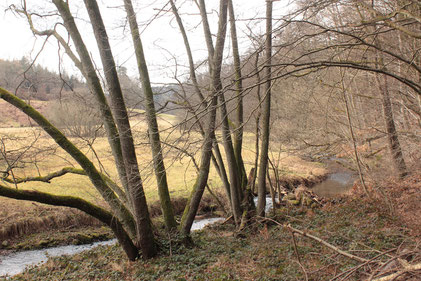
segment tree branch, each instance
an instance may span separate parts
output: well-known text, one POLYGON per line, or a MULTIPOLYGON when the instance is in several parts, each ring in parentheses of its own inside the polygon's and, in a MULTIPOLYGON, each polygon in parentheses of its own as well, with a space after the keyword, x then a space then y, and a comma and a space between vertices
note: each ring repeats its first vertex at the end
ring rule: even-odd
POLYGON ((80 210, 96 218, 110 227, 118 239, 120 243, 125 249, 130 259, 133 260, 137 258, 138 254, 135 247, 130 238, 119 221, 108 211, 80 198, 69 196, 52 195, 52 194, 37 191, 27 190, 17 190, 0 184, 0 196, 2 196, 19 200, 33 201, 50 205, 69 207, 80 210))
POLYGON ((65 167, 58 171, 49 174, 45 176, 30 177, 20 178, 16 178, 12 179, 8 178, 3 178, 3 180, 9 183, 12 183, 16 184, 28 182, 33 181, 37 181, 41 182, 50 183, 53 178, 56 178, 64 175, 68 173, 70 173, 82 175, 86 175, 86 173, 84 170, 70 167, 65 167))

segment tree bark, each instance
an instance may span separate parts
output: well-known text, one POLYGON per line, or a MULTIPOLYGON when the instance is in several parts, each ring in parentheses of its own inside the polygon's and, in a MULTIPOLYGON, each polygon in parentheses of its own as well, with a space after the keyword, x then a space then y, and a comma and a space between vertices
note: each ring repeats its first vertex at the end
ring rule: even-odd
MULTIPOLYGON (((76 50, 81 60, 79 61, 73 57, 73 61, 81 64, 76 66, 82 67, 81 71, 86 80, 88 86, 90 90, 94 95, 99 105, 99 107, 108 139, 116 164, 117 170, 123 186, 127 189, 127 180, 126 171, 123 158, 120 140, 117 128, 114 122, 114 119, 110 108, 107 101, 99 79, 96 72, 88 51, 85 45, 71 13, 67 2, 60 0, 53 0, 53 2, 57 8, 63 20, 63 23, 66 29, 75 45, 76 50)), ((73 54, 70 49, 69 53, 73 54)))
POLYGON ((233 142, 234 148, 234 152, 237 163, 238 171, 240 175, 240 186, 242 191, 246 188, 247 184, 247 177, 242 156, 243 132, 244 121, 243 114, 243 91, 241 67, 241 62, 239 52, 234 10, 233 5, 233 0, 229 0, 229 4, 228 8, 231 36, 234 68, 235 78, 235 88, 237 104, 236 105, 236 125, 234 131, 234 137, 233 142))
MULTIPOLYGON (((195 91, 201 102, 202 108, 206 109, 207 103, 200 89, 197 79, 192 52, 190 46, 189 40, 180 16, 174 2, 170 0, 171 7, 176 20, 183 38, 184 43, 188 57, 190 77, 192 81, 195 91)), ((212 161, 220 177, 226 191, 227 196, 230 202, 231 199, 230 186, 224 163, 222 157, 218 144, 217 140, 214 139, 213 147, 214 153, 212 156, 212 161)), ((196 114, 195 116, 196 121, 199 125, 200 132, 203 137, 206 136, 200 119, 196 114)))
POLYGON ((364 175, 362 170, 361 163, 358 152, 357 143, 352 122, 348 99, 346 93, 346 91, 343 79, 345 78, 343 76, 342 78, 341 84, 342 88, 343 100, 344 100, 349 129, 353 146, 353 149, 356 163, 358 171, 361 184, 366 195, 370 198, 370 194, 369 193, 365 182, 364 175))
POLYGON ((266 30, 265 53, 265 80, 266 78, 265 87, 265 94, 263 103, 262 122, 262 138, 259 167, 258 178, 258 194, 257 215, 262 217, 265 215, 266 195, 266 173, 268 161, 268 154, 270 131, 270 116, 271 94, 271 67, 272 45, 272 1, 268 0, 266 3, 266 30))
MULTIPOLYGON (((221 116, 222 126, 221 130, 222 132, 222 142, 224 147, 225 153, 227 160, 227 164, 229 172, 230 186, 231 208, 233 212, 234 221, 237 225, 240 223, 241 215, 241 196, 240 189, 241 177, 237 163, 234 151, 231 135, 231 131, 229 127, 228 114, 224 94, 223 92, 218 92, 219 108, 221 116)), ((209 55, 214 54, 215 50, 214 51, 213 45, 211 48, 212 40, 212 36, 210 32, 209 26, 205 24, 207 21, 207 17, 205 5, 203 0, 200 0, 200 11, 204 28, 204 33, 208 47, 208 51, 209 55)), ((213 67, 210 65, 210 72, 214 71, 213 67)))
POLYGON ((221 131, 222 129, 223 144, 227 160, 228 169, 229 169, 230 186, 231 202, 234 220, 237 225, 240 223, 242 210, 241 205, 241 181, 242 177, 239 171, 235 155, 231 137, 231 131, 229 127, 228 114, 224 94, 225 93, 219 92, 219 109, 221 114, 222 126, 221 131))
POLYGON ((381 93, 381 99, 383 111, 383 116, 388 139, 389 148, 395 168, 400 179, 407 175, 407 171, 406 164, 404 159, 395 124, 391 101, 390 96, 387 77, 383 75, 384 79, 382 84, 380 80, 379 75, 376 75, 376 79, 381 93))
POLYGON ((257 177, 259 156, 259 140, 260 130, 259 128, 262 109, 261 102, 261 97, 260 93, 261 89, 261 83, 260 72, 258 68, 259 60, 259 55, 260 51, 259 49, 256 53, 255 61, 254 64, 256 76, 256 83, 257 87, 256 91, 256 95, 258 99, 258 104, 259 108, 256 114, 255 121, 255 150, 254 171, 253 182, 248 184, 251 186, 251 190, 253 194, 253 196, 255 195, 256 181, 257 177))
POLYGON ((134 46, 138 69, 142 84, 142 87, 146 102, 145 107, 148 122, 149 136, 151 142, 154 167, 158 185, 158 190, 160 201, 165 223, 168 229, 176 228, 177 224, 175 220, 174 213, 169 193, 166 172, 162 152, 159 130, 157 121, 152 88, 150 82, 148 71, 136 17, 131 0, 124 0, 125 7, 131 31, 132 38, 134 46))
POLYGON ((216 40, 215 54, 212 60, 212 92, 211 101, 209 105, 209 117, 208 126, 202 150, 200 169, 196 182, 183 214, 181 225, 181 230, 185 235, 189 235, 196 214, 206 185, 209 173, 209 168, 211 156, 212 146, 214 142, 215 134, 215 125, 217 101, 218 94, 222 89, 221 77, 220 79, 226 31, 227 11, 228 0, 220 0, 220 8, 217 41, 216 40))
POLYGON ((137 243, 141 247, 144 257, 150 257, 156 255, 156 251, 150 218, 142 182, 139 171, 137 158, 127 111, 122 92, 111 48, 106 30, 100 12, 99 8, 95 0, 84 0, 86 8, 88 12, 94 32, 104 70, 106 80, 108 85, 111 101, 116 123, 119 131, 119 135, 126 172, 128 187, 128 196, 131 200, 132 209, 136 223, 137 237, 137 243))
POLYGON ((208 57, 209 73, 211 74, 211 78, 212 77, 213 68, 213 61, 215 49, 213 45, 213 41, 211 36, 207 36, 207 35, 211 35, 207 14, 205 2, 204 0, 199 0, 199 8, 202 21, 203 29, 204 29, 205 39, 208 51, 208 57))

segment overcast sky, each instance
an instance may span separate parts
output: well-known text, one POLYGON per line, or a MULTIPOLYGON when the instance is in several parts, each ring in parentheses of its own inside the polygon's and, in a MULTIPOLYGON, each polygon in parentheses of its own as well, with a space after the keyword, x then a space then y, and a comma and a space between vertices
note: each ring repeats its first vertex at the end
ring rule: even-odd
MULTIPOLYGON (((187 72, 185 51, 181 36, 173 16, 169 11, 169 5, 166 6, 167 0, 147 0, 135 1, 138 22, 142 27, 142 39, 152 81, 156 83, 162 83, 173 82, 172 78, 176 72, 180 77, 187 72), (175 67, 177 63, 179 67, 175 67)), ((1 0, 0 29, 0 36, 3 40, 0 46, 0 59, 19 59, 25 56, 32 59, 37 55, 44 43, 44 38, 37 38, 32 35, 25 19, 9 11, 4 12, 10 4, 20 5, 21 1, 11 0, 1 0)), ((111 40, 112 48, 117 64, 126 67, 130 75, 137 76, 134 54, 122 7, 117 5, 120 1, 99 0, 102 14, 111 40)), ((248 24, 256 35, 264 32, 265 0, 234 0, 235 10, 238 21, 237 26, 243 53, 251 45, 245 34, 249 32, 245 25, 248 24), (255 21, 245 21, 254 17, 255 21)), ((178 0, 176 3, 186 27, 196 63, 206 58, 207 53, 197 8, 192 0, 178 0)), ((87 19, 82 0, 77 0, 70 1, 72 11, 79 20, 77 22, 83 37, 93 57, 97 59, 97 51, 90 25, 83 19, 87 19)), ((59 54, 56 40, 50 37, 38 59, 37 62, 53 71, 58 71, 59 61, 59 54)), ((217 33, 217 13, 219 0, 207 0, 207 4, 212 32, 217 33)), ((50 0, 27 0, 28 6, 32 11, 49 10, 54 9, 50 0)), ((62 54, 62 66, 68 73, 77 74, 78 72, 66 56, 62 54)), ((281 0, 285 3, 274 2, 274 17, 279 17, 285 10, 282 5, 289 1, 281 0)), ((35 18, 35 23, 40 29, 50 27, 54 24, 54 20, 39 20, 35 18)))

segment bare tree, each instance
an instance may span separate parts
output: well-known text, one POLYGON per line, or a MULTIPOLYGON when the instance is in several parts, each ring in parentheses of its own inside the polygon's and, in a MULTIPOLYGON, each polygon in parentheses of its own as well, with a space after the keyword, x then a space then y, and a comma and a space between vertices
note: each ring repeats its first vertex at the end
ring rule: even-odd
POLYGON ((270 118, 271 96, 271 77, 272 75, 271 70, 272 48, 272 1, 266 1, 266 29, 265 52, 265 77, 264 75, 265 83, 265 94, 263 98, 262 127, 262 139, 258 177, 258 195, 257 214, 260 216, 264 216, 265 212, 266 198, 266 176, 268 161, 268 155, 270 131, 270 118))

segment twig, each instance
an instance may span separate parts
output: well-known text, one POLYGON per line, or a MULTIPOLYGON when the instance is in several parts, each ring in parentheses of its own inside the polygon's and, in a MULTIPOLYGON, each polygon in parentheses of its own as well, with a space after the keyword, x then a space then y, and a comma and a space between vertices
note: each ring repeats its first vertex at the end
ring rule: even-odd
POLYGON ((301 260, 298 252, 295 238, 294 232, 291 231, 292 241, 293 239, 294 250, 297 257, 298 263, 302 264, 301 263, 301 260))
POLYGON ((382 271, 383 269, 384 268, 389 264, 397 259, 397 257, 394 257, 390 259, 384 263, 378 268, 374 270, 367 281, 372 281, 374 277, 377 273, 382 271))
POLYGON ((403 267, 405 268, 397 272, 380 278, 374 279, 374 281, 386 281, 393 280, 399 276, 405 273, 412 271, 421 270, 421 263, 417 263, 419 264, 410 265, 403 267))
POLYGON ((300 266, 303 271, 305 276, 305 280, 308 281, 308 276, 306 271, 304 267, 300 262, 296 261, 294 262, 297 262, 299 266, 300 266))
POLYGON ((294 228, 289 225, 283 225, 288 229, 289 229, 295 233, 297 233, 305 237, 311 238, 312 239, 320 243, 337 252, 342 255, 357 261, 361 262, 365 262, 369 261, 365 259, 351 254, 342 250, 331 244, 317 237, 300 230, 294 228))
POLYGON ((261 217, 262 219, 271 221, 278 225, 283 227, 293 232, 293 233, 297 233, 305 237, 311 238, 312 239, 320 243, 342 255, 354 260, 364 263, 368 261, 368 260, 351 254, 342 250, 331 244, 315 236, 305 232, 292 227, 293 226, 282 224, 274 220, 269 218, 261 217))
POLYGON ((231 219, 234 217, 232 215, 230 216, 224 220, 225 221, 220 224, 222 225, 226 223, 231 219))
POLYGON ((348 270, 341 273, 330 280, 331 281, 332 281, 346 274, 341 280, 345 280, 354 272, 360 268, 368 264, 376 259, 380 257, 396 250, 396 248, 394 248, 382 253, 381 253, 361 264, 348 270))
POLYGON ((299 265, 303 271, 305 276, 305 280, 308 281, 308 276, 306 271, 304 267, 301 262, 301 261, 297 248, 296 239, 295 241, 295 236, 294 232, 291 231, 292 241, 293 239, 294 250, 297 257, 297 261, 296 261, 299 265))

